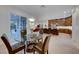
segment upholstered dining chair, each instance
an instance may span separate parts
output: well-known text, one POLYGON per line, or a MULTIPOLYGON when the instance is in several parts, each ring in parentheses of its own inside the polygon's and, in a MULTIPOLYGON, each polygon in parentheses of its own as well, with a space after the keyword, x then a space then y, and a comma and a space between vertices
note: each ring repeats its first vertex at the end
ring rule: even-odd
POLYGON ((46 37, 43 43, 41 42, 40 41, 37 45, 33 46, 34 51, 35 49, 34 54, 35 52, 35 51, 39 53, 39 54, 43 54, 47 53, 48 55, 48 49, 49 41, 51 36, 46 36, 46 37))
POLYGON ((3 34, 1 37, 1 38, 5 45, 7 49, 9 54, 14 54, 22 50, 23 48, 24 50, 24 54, 25 52, 25 44, 23 43, 18 43, 12 46, 11 46, 10 42, 9 42, 7 37, 6 34, 3 34))

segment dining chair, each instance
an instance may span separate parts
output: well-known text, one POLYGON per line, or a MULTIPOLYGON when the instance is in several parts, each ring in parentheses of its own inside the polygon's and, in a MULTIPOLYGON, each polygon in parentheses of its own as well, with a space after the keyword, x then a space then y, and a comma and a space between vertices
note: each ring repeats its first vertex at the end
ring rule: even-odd
POLYGON ((40 54, 44 54, 47 53, 48 55, 48 49, 49 41, 51 36, 46 36, 46 37, 43 43, 41 42, 40 42, 37 44, 33 46, 34 52, 34 53, 37 52, 40 54))
POLYGON ((21 42, 16 44, 12 46, 11 46, 10 42, 9 42, 7 37, 6 34, 3 34, 1 37, 1 38, 5 45, 7 49, 9 54, 14 54, 24 49, 24 54, 25 52, 25 44, 21 42))

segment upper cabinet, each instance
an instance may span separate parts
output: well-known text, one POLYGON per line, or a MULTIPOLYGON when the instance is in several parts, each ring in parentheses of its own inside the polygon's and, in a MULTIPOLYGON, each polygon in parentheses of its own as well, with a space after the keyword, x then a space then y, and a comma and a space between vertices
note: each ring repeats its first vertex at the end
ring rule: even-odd
POLYGON ((65 18, 65 20, 64 25, 67 26, 72 26, 72 16, 65 18))
POLYGON ((69 16, 69 17, 57 19, 54 19, 48 20, 48 26, 51 26, 53 24, 58 24, 60 26, 72 26, 72 16, 69 16))

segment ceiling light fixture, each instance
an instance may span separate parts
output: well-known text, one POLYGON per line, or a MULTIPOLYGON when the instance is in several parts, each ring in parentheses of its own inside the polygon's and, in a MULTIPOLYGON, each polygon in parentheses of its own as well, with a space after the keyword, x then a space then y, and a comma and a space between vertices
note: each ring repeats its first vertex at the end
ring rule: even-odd
POLYGON ((33 18, 29 18, 30 23, 31 22, 34 22, 36 20, 33 18))
POLYGON ((46 6, 44 5, 42 5, 39 7, 46 8, 46 6))

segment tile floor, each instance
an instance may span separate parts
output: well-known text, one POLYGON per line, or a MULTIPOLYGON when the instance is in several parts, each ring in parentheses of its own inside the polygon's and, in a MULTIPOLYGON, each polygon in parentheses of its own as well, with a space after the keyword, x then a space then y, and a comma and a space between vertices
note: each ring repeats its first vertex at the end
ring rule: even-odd
POLYGON ((72 54, 79 53, 79 48, 78 50, 74 44, 74 42, 73 42, 71 37, 67 34, 61 33, 60 32, 58 36, 52 36, 50 40, 49 47, 49 54, 72 54))
MULTIPOLYGON (((79 53, 79 49, 75 47, 71 37, 67 34, 61 33, 60 32, 58 36, 52 35, 50 40, 49 43, 49 47, 48 51, 49 49, 49 54, 73 54, 77 53, 75 54, 79 53)), ((6 48, 3 42, 0 40, 0 54, 7 54, 8 53, 6 48)), ((20 52, 17 53, 19 54, 24 53, 22 52, 24 51, 20 51, 20 52)), ((47 34, 44 34, 43 37, 44 39, 47 34)), ((26 53, 29 54, 31 53, 26 53)))

